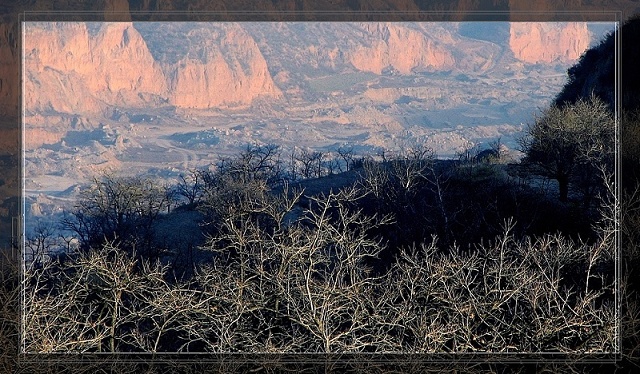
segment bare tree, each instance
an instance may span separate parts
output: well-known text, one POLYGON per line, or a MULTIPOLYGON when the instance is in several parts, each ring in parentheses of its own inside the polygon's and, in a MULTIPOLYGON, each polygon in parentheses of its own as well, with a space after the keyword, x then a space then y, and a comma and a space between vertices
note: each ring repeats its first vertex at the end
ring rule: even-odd
POLYGON ((108 174, 94 178, 91 186, 82 191, 78 202, 73 209, 63 220, 63 227, 77 234, 82 250, 98 247, 106 241, 118 240, 121 248, 131 253, 135 252, 143 256, 157 257, 159 254, 153 244, 153 225, 161 211, 169 204, 169 197, 165 189, 150 179, 141 178, 118 177, 108 174))
POLYGON ((0 372, 17 372, 18 368, 16 357, 20 349, 20 339, 22 331, 21 316, 22 289, 20 280, 21 274, 21 268, 18 262, 9 252, 2 248, 0 251, 0 372))
POLYGON ((303 148, 299 153, 295 153, 294 156, 295 160, 302 164, 300 171, 302 177, 306 179, 313 178, 317 178, 323 175, 322 161, 324 157, 324 153, 317 151, 310 151, 303 148))
POLYGON ((349 171, 353 167, 354 161, 354 151, 353 147, 340 147, 336 150, 344 162, 345 167, 344 170, 343 170, 341 166, 340 165, 340 170, 342 171, 349 171))
POLYGON ((293 207, 294 200, 279 198, 268 206, 280 206, 282 209, 271 210, 265 205, 259 211, 270 216, 276 224, 267 230, 248 214, 243 220, 225 220, 224 235, 210 241, 210 249, 216 252, 218 261, 201 276, 217 281, 204 281, 216 294, 215 300, 225 300, 225 313, 219 323, 199 330, 203 340, 213 350, 259 349, 269 351, 286 349, 305 352, 357 352, 374 343, 374 338, 365 333, 369 314, 374 311, 361 304, 372 299, 373 286, 377 281, 368 272, 366 258, 375 257, 382 247, 379 241, 367 238, 367 231, 389 220, 365 216, 349 207, 358 192, 354 189, 324 197, 313 198, 313 208, 308 209, 295 226, 284 225, 285 213, 293 207), (267 328, 266 336, 256 336, 246 329, 260 331, 267 328), (275 328, 269 321, 279 321, 282 327, 275 328), (246 326, 247 321, 254 321, 255 327, 246 326))
POLYGON ((39 265, 48 260, 55 250, 58 243, 56 239, 53 224, 39 221, 33 230, 32 234, 27 236, 24 244, 25 248, 25 252, 24 254, 26 261, 30 263, 33 262, 39 265))
POLYGON ((188 317, 189 307, 196 291, 181 283, 167 282, 168 266, 146 260, 137 260, 111 243, 107 243, 93 251, 81 253, 59 266, 49 261, 40 269, 29 267, 25 273, 24 336, 24 348, 26 352, 122 352, 133 351, 158 352, 179 350, 181 342, 188 341, 188 336, 183 336, 192 322, 188 317))
POLYGON ((335 158, 329 158, 323 161, 322 162, 321 169, 326 171, 328 175, 332 175, 336 173, 335 172, 340 170, 340 161, 335 158))
POLYGON ((25 277, 25 346, 29 352, 166 351, 257 352, 550 352, 606 352, 616 350, 616 332, 613 275, 606 270, 613 259, 614 229, 609 218, 602 221, 602 238, 593 244, 575 243, 559 235, 517 240, 512 235, 513 222, 505 222, 503 235, 467 251, 456 247, 445 250, 437 245, 437 240, 404 250, 391 270, 383 276, 373 276, 367 260, 378 255, 385 245, 368 233, 377 226, 391 223, 388 218, 364 215, 353 202, 361 196, 354 188, 340 192, 314 198, 311 205, 292 225, 284 222, 301 194, 274 196, 253 206, 255 212, 266 216, 274 223, 267 228, 252 213, 225 221, 221 235, 211 238, 208 248, 216 253, 213 263, 202 267, 191 282, 168 282, 166 266, 133 257, 109 243, 94 251, 80 254, 60 266, 48 261, 43 268, 28 268, 25 277))
POLYGON ((445 182, 438 173, 429 152, 423 149, 383 162, 365 164, 366 179, 362 185, 308 198, 304 208, 299 203, 304 191, 289 191, 286 182, 282 193, 275 194, 264 179, 246 179, 247 174, 211 173, 202 205, 216 220, 203 248, 212 252, 211 262, 200 264, 190 280, 180 281, 170 278, 168 266, 121 250, 116 241, 109 241, 90 251, 77 253, 64 263, 44 262, 42 267, 28 267, 25 276, 25 347, 32 352, 171 352, 314 352, 337 353, 378 352, 424 353, 429 352, 609 352, 617 349, 614 265, 618 210, 614 184, 604 176, 601 219, 596 226, 597 238, 588 243, 555 234, 535 238, 514 236, 514 220, 505 219, 501 235, 465 248, 439 243, 437 236, 401 248, 385 273, 374 271, 373 266, 388 246, 379 234, 382 228, 394 226, 398 218, 384 212, 368 212, 362 203, 377 192, 383 197, 420 196, 425 190, 437 191, 445 182))
MULTIPOLYGON (((606 352, 615 349, 615 320, 611 294, 604 303, 594 302, 615 287, 611 274, 600 290, 570 288, 566 284, 566 270, 598 252, 594 246, 587 252, 579 250, 575 244, 558 235, 532 240, 515 241, 511 235, 512 223, 506 222, 504 235, 496 238, 495 242, 478 246, 478 250, 464 251, 454 247, 448 254, 437 250, 436 242, 403 252, 390 277, 385 299, 388 303, 380 307, 389 318, 388 328, 392 331, 403 331, 405 342, 397 349, 407 349, 413 352, 451 351, 456 352, 572 352, 577 350, 606 352)), ((611 242, 600 242, 599 245, 610 246, 611 242)))
POLYGON ((593 194, 589 187, 599 184, 597 180, 598 175, 597 170, 599 164, 609 165, 608 169, 612 171, 615 145, 615 129, 613 116, 606 104, 593 95, 589 100, 582 99, 573 104, 568 104, 562 107, 552 106, 543 112, 527 130, 527 135, 520 140, 521 146, 526 155, 523 162, 534 166, 536 172, 558 181, 560 201, 567 202, 570 184, 578 176, 587 177, 581 181, 586 200, 590 201, 593 194))
POLYGON ((224 158, 219 162, 218 169, 219 174, 229 175, 243 182, 260 179, 264 180, 270 185, 274 185, 280 182, 283 176, 281 155, 279 146, 273 144, 261 145, 253 145, 249 144, 244 151, 234 157, 224 158))
POLYGON ((203 177, 203 171, 195 169, 189 171, 187 175, 181 174, 180 176, 180 180, 176 186, 176 190, 179 195, 187 199, 187 203, 190 204, 198 203, 202 197, 203 193, 204 184, 203 177))
POLYGON ((390 175, 385 165, 376 161, 369 157, 364 160, 363 165, 363 173, 362 184, 364 189, 378 199, 382 198, 387 194, 390 181, 390 175))

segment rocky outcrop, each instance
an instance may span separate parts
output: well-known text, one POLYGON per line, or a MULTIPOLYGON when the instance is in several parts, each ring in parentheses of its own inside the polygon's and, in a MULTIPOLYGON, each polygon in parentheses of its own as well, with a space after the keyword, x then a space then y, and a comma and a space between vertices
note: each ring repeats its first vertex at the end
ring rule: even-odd
POLYGON ((26 36, 24 40, 25 85, 24 96, 26 114, 34 113, 61 112, 97 112, 102 108, 96 100, 92 100, 93 94, 84 82, 84 77, 91 71, 91 47, 86 27, 84 23, 65 23, 39 24, 26 24, 25 29, 26 36))
POLYGON ((65 133, 53 132, 48 131, 44 129, 38 128, 26 128, 24 131, 24 141, 23 145, 25 150, 30 150, 38 148, 45 144, 55 144, 61 141, 64 137, 65 133))
POLYGON ((93 50, 93 65, 97 68, 93 75, 94 79, 88 81, 88 86, 108 98, 107 101, 116 105, 142 106, 146 104, 142 94, 165 96, 167 89, 163 73, 159 66, 154 60, 145 42, 131 23, 107 23, 101 29, 94 43, 93 50))
POLYGON ((590 37, 586 23, 546 23, 512 22, 511 24, 509 45, 516 58, 522 61, 530 63, 548 63, 561 62, 565 63, 577 60, 584 51, 588 48, 590 41, 590 37))
POLYGON ((210 28, 205 28, 193 31, 187 38, 197 33, 197 43, 185 57, 178 63, 170 77, 170 101, 178 107, 203 109, 219 106, 242 106, 250 104, 253 100, 259 97, 279 98, 283 94, 275 84, 269 72, 266 62, 253 38, 237 24, 233 24, 226 27, 210 28))
MULTIPOLYGON (((288 95, 297 95, 296 83, 313 74, 334 74, 351 69, 381 74, 389 70, 404 74, 420 71, 456 70, 481 71, 491 69, 502 54, 501 47, 494 43, 460 36, 454 26, 397 23, 311 24, 289 24, 247 25, 239 23, 162 24, 140 24, 140 32, 132 22, 105 23, 97 30, 89 32, 86 23, 27 23, 25 43, 25 100, 27 113, 43 113, 106 114, 109 107, 140 108, 171 104, 179 108, 206 109, 210 108, 246 106, 263 97, 271 99, 281 98, 283 93, 271 76, 277 73, 279 83, 288 95), (278 46, 268 45, 279 38, 278 46)), ((584 23, 512 23, 510 34, 510 46, 516 59, 530 63, 547 63, 572 61, 579 57, 589 43, 589 33, 584 23)))
POLYGON ((26 31, 25 46, 25 102, 27 111, 50 111, 66 113, 95 113, 103 110, 106 105, 112 105, 130 107, 144 107, 154 96, 166 96, 166 84, 163 73, 152 57, 144 41, 131 23, 105 23, 95 38, 91 38, 84 23, 29 24, 26 31))
POLYGON ((124 107, 147 107, 169 102, 179 107, 190 108, 209 108, 222 105, 247 105, 260 96, 280 97, 281 93, 272 80, 265 61, 253 39, 237 23, 216 28, 207 27, 196 30, 191 47, 182 59, 162 69, 151 53, 145 41, 131 22, 104 23, 95 37, 91 37, 84 23, 33 24, 28 26, 25 41, 25 72, 26 80, 25 105, 28 113, 97 113, 109 106, 124 107))
POLYGON ((349 54, 349 60, 353 66, 359 70, 380 74, 385 68, 390 67, 404 74, 409 74, 415 68, 431 68, 435 70, 450 68, 455 62, 453 56, 446 48, 417 30, 411 29, 400 24, 386 23, 364 23, 361 28, 370 35, 373 40, 370 46, 357 46, 354 51, 349 54))
MULTIPOLYGON (((640 50, 637 46, 637 42, 640 37, 640 13, 623 24, 618 30, 618 34, 610 34, 598 44, 593 46, 582 55, 579 61, 568 70, 570 78, 553 102, 557 105, 563 105, 573 103, 581 99, 588 99, 593 94, 608 104, 613 112, 616 108, 617 103, 622 111, 627 113, 640 112, 640 71, 637 67, 637 63, 640 59, 640 50), (616 68, 620 68, 619 72, 623 84, 619 85, 616 79, 616 68), (617 49, 621 53, 615 58, 617 49)), ((634 123, 628 120, 621 123, 634 123)), ((630 137, 626 140, 635 140, 630 137)))
POLYGON ((90 42, 86 24, 71 22, 56 22, 54 23, 26 23, 25 28, 25 34, 24 43, 26 70, 32 72, 42 72, 46 67, 63 72, 75 72, 84 76, 93 69, 90 42))

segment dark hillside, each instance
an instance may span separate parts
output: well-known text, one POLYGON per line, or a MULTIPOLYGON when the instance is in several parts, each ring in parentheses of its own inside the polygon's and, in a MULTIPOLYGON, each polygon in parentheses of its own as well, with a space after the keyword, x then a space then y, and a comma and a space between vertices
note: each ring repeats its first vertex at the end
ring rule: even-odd
MULTIPOLYGON (((637 191, 640 184, 640 71, 637 66, 640 59, 640 49, 637 44, 640 39, 640 13, 627 21, 619 31, 620 44, 619 109, 620 159, 621 163, 622 219, 620 223, 623 277, 626 289, 635 289, 639 281, 637 273, 632 270, 640 267, 640 257, 638 249, 640 222, 637 191)), ((575 66, 569 69, 569 80, 562 91, 556 96, 555 105, 574 103, 579 99, 588 97, 592 93, 601 98, 613 109, 616 90, 614 65, 615 47, 615 35, 610 34, 598 45, 586 52, 575 66)), ((624 353, 637 351, 640 343, 636 331, 626 329, 623 334, 624 353)), ((623 306, 623 322, 637 324, 637 315, 630 316, 628 307, 623 306)), ((632 294, 621 298, 633 300, 626 305, 637 303, 637 296, 632 294)))
MULTIPOLYGON (((640 15, 636 15, 628 20, 619 30, 620 46, 620 92, 619 102, 621 111, 620 122, 621 141, 620 145, 622 168, 621 178, 623 187, 627 189, 634 188, 640 178, 640 105, 640 71, 637 67, 637 63, 640 59, 640 49, 637 44, 640 39, 640 15)), ((609 34, 601 43, 585 52, 576 65, 568 70, 569 79, 563 89, 557 96, 554 103, 559 106, 574 103, 581 98, 588 98, 592 93, 607 103, 613 111, 615 102, 615 34, 609 34)))
MULTIPOLYGON (((370 162, 364 166, 346 172, 318 178, 303 180, 289 185, 289 192, 305 190, 297 204, 296 214, 311 208, 309 200, 356 185, 362 194, 354 206, 367 215, 390 215, 395 223, 370 230, 369 235, 382 239, 386 245, 374 267, 379 270, 386 271, 402 248, 409 248, 419 243, 428 242, 433 235, 437 236, 440 247, 445 248, 456 245, 462 248, 470 248, 481 242, 492 240, 503 232, 506 220, 513 219, 513 233, 519 238, 526 236, 539 236, 560 232, 572 238, 581 238, 588 241, 594 240, 592 229, 593 219, 584 209, 574 204, 564 204, 551 197, 553 186, 544 186, 529 177, 519 177, 516 164, 482 163, 463 163, 452 160, 434 160, 433 164, 417 175, 410 190, 403 188, 396 174, 399 170, 406 171, 411 169, 387 162, 370 162), (373 190, 375 182, 379 183, 377 192, 373 190)), ((282 193, 281 189, 275 188, 274 193, 282 193)))
MULTIPOLYGON (((607 103, 613 108, 615 97, 615 34, 610 34, 597 45, 586 51, 575 65, 568 70, 569 79, 563 89, 556 97, 555 104, 574 103, 581 98, 587 98, 592 92, 607 103)), ((620 42, 620 54, 621 110, 632 111, 640 109, 640 72, 637 68, 637 62, 640 58, 640 50, 637 43, 640 38, 640 15, 636 15, 627 21, 619 30, 620 42)))

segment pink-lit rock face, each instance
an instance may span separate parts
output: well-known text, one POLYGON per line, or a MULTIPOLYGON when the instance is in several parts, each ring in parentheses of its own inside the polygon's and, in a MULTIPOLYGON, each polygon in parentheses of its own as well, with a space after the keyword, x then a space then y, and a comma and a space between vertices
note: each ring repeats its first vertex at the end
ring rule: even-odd
MULTIPOLYGON (((145 42, 131 23, 107 23, 100 31, 97 37, 93 49, 93 65, 98 69, 94 74, 99 76, 89 82, 89 86, 94 89, 106 93, 134 93, 133 97, 141 92, 159 95, 166 95, 166 83, 161 69, 155 62, 145 42)), ((112 100, 118 100, 113 95, 112 100)))
POLYGON ((415 68, 428 68, 439 69, 450 68, 455 62, 453 56, 445 47, 430 39, 423 34, 400 24, 386 23, 364 23, 362 29, 376 40, 371 46, 359 46, 351 53, 349 60, 354 67, 363 71, 368 71, 379 74, 387 67, 391 67, 403 74, 409 74, 415 68))
POLYGON ((54 144, 60 142, 64 137, 64 133, 58 132, 51 132, 44 129, 38 128, 28 128, 24 130, 24 149, 29 150, 35 149, 45 144, 54 144))
MULTIPOLYGON (((171 104, 177 107, 202 109, 247 106, 260 98, 277 99, 283 97, 282 89, 289 94, 295 91, 290 80, 315 75, 317 70, 326 75, 356 70, 381 74, 389 67, 403 75, 422 70, 437 71, 485 71, 495 67, 502 55, 504 45, 461 36, 455 24, 396 23, 312 24, 302 27, 294 24, 274 24, 267 28, 251 27, 241 23, 191 24, 184 28, 174 25, 174 39, 164 41, 162 24, 150 31, 129 22, 104 23, 90 33, 85 23, 47 23, 27 24, 25 43, 25 108, 27 113, 59 113, 92 114, 107 113, 109 107, 140 108, 171 104), (269 44, 272 39, 284 46, 276 47, 269 44), (278 76, 278 85, 274 82, 270 69, 278 76)), ((509 45, 516 59, 529 63, 574 62, 589 45, 589 33, 585 23, 511 23, 509 45)), ((9 50, 0 46, 0 55, 9 58, 9 50)), ((0 94, 13 88, 3 85, 0 94)))
POLYGON ((571 62, 577 60, 589 45, 590 37, 586 23, 544 23, 512 22, 510 29, 510 38, 509 43, 515 57, 523 62, 534 63, 571 62))
POLYGON ((150 95, 166 96, 166 83, 162 71, 151 55, 143 39, 130 23, 106 23, 94 38, 90 38, 86 25, 82 23, 56 23, 43 27, 27 27, 25 42, 25 108, 29 111, 45 111, 50 110, 66 113, 95 113, 104 109, 105 104, 132 107, 143 107, 150 103, 144 98, 150 95))
POLYGON ((98 113, 108 105, 127 107, 155 106, 159 102, 168 101, 179 107, 194 108, 209 108, 221 105, 246 105, 259 96, 280 97, 281 93, 271 78, 265 61, 253 39, 237 25, 230 25, 211 32, 207 45, 192 53, 204 58, 195 58, 190 54, 186 56, 175 66, 168 67, 163 71, 150 52, 146 43, 131 23, 105 23, 96 36, 90 37, 86 25, 81 23, 59 23, 46 25, 28 26, 25 41, 25 73, 26 83, 25 106, 28 112, 98 113))
POLYGON ((218 106, 226 106, 249 105, 255 98, 264 97, 276 98, 281 97, 282 93, 274 83, 268 69, 267 64, 253 38, 237 25, 233 24, 222 28, 197 31, 210 33, 205 38, 207 44, 198 46, 197 50, 184 57, 178 64, 170 78, 170 101, 178 107, 203 109, 218 106))
POLYGON ((26 38, 24 38, 24 75, 25 81, 24 100, 26 113, 54 111, 59 112, 98 112, 101 108, 100 104, 92 98, 94 93, 85 82, 85 78, 94 67, 92 63, 91 47, 87 30, 85 24, 73 23, 55 23, 42 27, 26 26, 26 38))

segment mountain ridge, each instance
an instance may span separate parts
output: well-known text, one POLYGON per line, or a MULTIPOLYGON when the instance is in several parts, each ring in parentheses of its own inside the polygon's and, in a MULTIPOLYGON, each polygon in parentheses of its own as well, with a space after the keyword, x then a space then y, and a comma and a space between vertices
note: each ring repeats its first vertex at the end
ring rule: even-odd
MULTIPOLYGON (((27 114, 34 112, 83 113, 94 114, 104 113, 109 107, 147 107, 167 104, 182 108, 242 107, 250 105, 259 97, 278 100, 291 95, 287 90, 293 87, 277 83, 277 77, 289 76, 291 82, 303 79, 316 70, 329 74, 347 71, 369 72, 380 75, 391 71, 406 75, 421 71, 454 71, 460 67, 482 72, 495 65, 495 58, 506 52, 494 43, 461 36, 454 26, 452 31, 440 24, 366 23, 342 24, 332 35, 323 23, 268 23, 168 24, 123 22, 103 24, 96 32, 94 24, 91 33, 86 23, 28 24, 25 41, 26 93, 25 98, 27 114), (302 48, 294 52, 287 42, 302 43, 302 48), (177 47, 168 47, 165 37, 177 47)), ((525 28, 520 24, 510 23, 510 39, 504 43, 513 55, 509 60, 527 63, 544 63, 565 62, 577 58, 579 50, 588 47, 590 36, 585 24, 564 23, 525 28), (554 49, 544 42, 560 36, 575 42, 554 49)))

